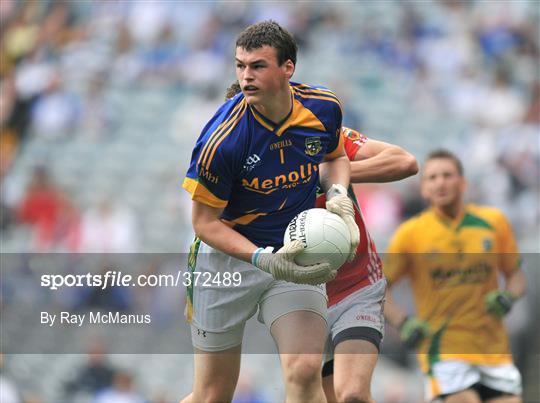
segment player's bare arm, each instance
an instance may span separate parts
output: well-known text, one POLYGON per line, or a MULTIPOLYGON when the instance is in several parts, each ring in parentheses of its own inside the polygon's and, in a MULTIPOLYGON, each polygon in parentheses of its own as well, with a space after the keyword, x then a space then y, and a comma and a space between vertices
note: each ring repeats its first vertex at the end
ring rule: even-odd
POLYGON ((486 295, 485 302, 487 312, 495 316, 502 318, 510 312, 515 301, 522 297, 525 293, 526 287, 526 279, 524 274, 521 269, 517 268, 515 270, 503 271, 505 278, 505 288, 492 291, 486 295))
POLYGON ((388 182, 400 180, 416 174, 418 171, 418 163, 415 157, 400 147, 396 145, 380 141, 369 139, 363 146, 358 149, 354 161, 351 162, 351 183, 388 182))
POLYGON ((279 250, 276 254, 271 254, 272 250, 267 248, 259 248, 245 237, 227 225, 220 219, 223 209, 213 207, 193 200, 192 224, 196 234, 201 240, 214 248, 239 259, 253 264, 260 269, 271 274, 277 279, 306 284, 321 284, 335 278, 336 272, 329 269, 329 265, 324 263, 308 266, 299 266, 294 263, 294 256, 301 251, 304 247, 301 241, 292 242, 279 250))
POLYGON ((384 314, 385 318, 392 327, 398 328, 403 322, 406 318, 406 314, 399 306, 394 300, 392 296, 391 287, 393 284, 389 283, 386 292, 385 297, 384 314))
POLYGON ((522 270, 518 268, 509 274, 505 275, 505 279, 506 283, 505 290, 511 294, 514 299, 518 299, 525 295, 526 289, 526 279, 524 274, 522 270))
POLYGON ((349 186, 351 167, 351 165, 342 147, 341 147, 340 151, 331 156, 327 155, 319 167, 320 181, 324 191, 328 191, 332 185, 337 184, 342 185, 345 189, 349 186))
POLYGON ((352 261, 356 254, 356 250, 360 241, 359 229, 355 221, 355 215, 352 200, 348 197, 347 188, 349 186, 350 170, 350 162, 346 155, 341 142, 338 149, 331 154, 326 156, 319 168, 321 185, 326 192, 326 209, 342 217, 347 225, 351 236, 351 248, 348 261, 352 261))
POLYGON ((258 247, 242 235, 228 226, 220 219, 223 209, 213 207, 197 201, 193 201, 192 216, 192 222, 195 233, 200 239, 209 245, 225 253, 247 262, 251 262, 251 256, 258 247))

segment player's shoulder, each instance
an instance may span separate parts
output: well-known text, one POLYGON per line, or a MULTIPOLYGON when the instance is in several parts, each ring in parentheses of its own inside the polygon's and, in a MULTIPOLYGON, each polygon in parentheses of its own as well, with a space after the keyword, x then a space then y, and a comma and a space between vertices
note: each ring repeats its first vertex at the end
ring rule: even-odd
POLYGON ((358 146, 361 146, 369 140, 367 136, 360 132, 356 130, 352 129, 348 127, 342 126, 341 129, 341 135, 346 143, 350 143, 354 144, 358 146))
POLYGON ((245 113, 247 109, 248 105, 244 96, 241 93, 236 95, 232 98, 227 100, 223 103, 215 114, 215 118, 216 122, 220 124, 225 123, 232 123, 238 121, 245 113))
POLYGON ((506 217, 502 210, 498 208, 491 206, 472 204, 468 204, 466 207, 466 211, 468 215, 476 218, 485 222, 487 225, 495 228, 502 223, 507 221, 506 217))
POLYGON ((415 233, 420 232, 420 233, 425 232, 427 226, 432 219, 432 212, 428 209, 426 209, 412 216, 401 223, 396 230, 396 232, 407 236, 411 236, 415 233))
POLYGON ((232 138, 236 142, 243 132, 247 125, 245 121, 246 113, 248 105, 242 94, 239 94, 223 103, 212 118, 205 127, 201 135, 201 140, 206 143, 211 142, 215 144, 219 142, 220 145, 230 143, 232 138))
POLYGON ((324 86, 316 85, 307 85, 309 84, 291 82, 291 88, 296 99, 309 109, 330 109, 339 108, 341 111, 341 102, 334 92, 324 86))

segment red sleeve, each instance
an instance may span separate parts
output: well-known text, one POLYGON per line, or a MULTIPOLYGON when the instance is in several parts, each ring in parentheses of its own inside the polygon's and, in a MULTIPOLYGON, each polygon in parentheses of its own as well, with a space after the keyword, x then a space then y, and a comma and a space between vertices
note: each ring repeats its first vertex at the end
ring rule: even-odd
POLYGON ((361 133, 352 129, 346 127, 342 127, 341 132, 344 142, 344 147, 348 158, 352 161, 355 157, 357 152, 367 141, 368 137, 361 133))

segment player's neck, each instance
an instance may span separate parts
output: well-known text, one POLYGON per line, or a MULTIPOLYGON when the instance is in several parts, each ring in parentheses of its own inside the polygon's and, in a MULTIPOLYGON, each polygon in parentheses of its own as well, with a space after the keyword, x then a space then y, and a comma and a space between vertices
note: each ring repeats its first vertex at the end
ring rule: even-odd
POLYGON ((456 220, 458 218, 462 216, 464 210, 464 206, 462 202, 457 203, 446 206, 434 206, 434 210, 441 216, 452 220, 456 220))
POLYGON ((268 102, 254 105, 255 109, 265 117, 273 122, 277 124, 281 122, 290 114, 292 107, 292 97, 290 89, 287 84, 287 87, 268 102))

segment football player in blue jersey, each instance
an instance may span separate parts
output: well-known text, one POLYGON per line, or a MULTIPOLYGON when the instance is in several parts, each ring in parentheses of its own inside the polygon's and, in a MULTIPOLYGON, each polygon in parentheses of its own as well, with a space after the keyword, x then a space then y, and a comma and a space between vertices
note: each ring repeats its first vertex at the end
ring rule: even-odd
POLYGON ((189 266, 194 280, 188 288, 186 314, 191 326, 195 357, 195 377, 192 394, 183 401, 231 401, 239 374, 241 346, 245 322, 258 310, 258 317, 270 330, 280 354, 287 401, 324 402, 320 368, 326 333, 327 300, 321 284, 333 279, 336 273, 326 263, 305 267, 295 264, 293 257, 305 248, 300 240, 283 246, 283 235, 289 221, 299 212, 314 207, 319 174, 328 199, 326 208, 342 217, 348 225, 351 236, 350 260, 354 257, 359 238, 352 202, 347 195, 350 169, 340 134, 342 115, 341 106, 336 96, 328 89, 289 82, 295 70, 297 46, 289 33, 272 20, 250 25, 236 40, 236 75, 242 92, 224 103, 204 128, 193 150, 192 160, 183 185, 193 199, 192 223, 197 236, 190 251, 189 266), (212 277, 213 282, 196 284, 197 272, 212 277), (242 281, 234 286, 225 280, 239 272, 242 281))

